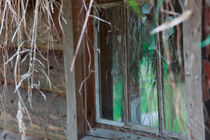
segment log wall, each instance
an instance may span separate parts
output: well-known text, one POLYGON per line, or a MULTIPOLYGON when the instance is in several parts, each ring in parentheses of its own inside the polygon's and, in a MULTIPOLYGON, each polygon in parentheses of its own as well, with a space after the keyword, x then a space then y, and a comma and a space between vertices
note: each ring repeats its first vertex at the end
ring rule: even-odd
MULTIPOLYGON (((66 139, 66 133, 65 135, 66 125, 66 102, 65 97, 55 94, 48 92, 43 92, 46 97, 46 102, 45 100, 38 90, 33 90, 32 103, 32 109, 30 106, 30 102, 29 104, 27 90, 23 89, 21 89, 21 95, 23 99, 25 102, 27 108, 30 113, 30 115, 32 122, 32 126, 29 119, 29 118, 25 113, 24 116, 24 121, 26 125, 27 129, 27 135, 32 136, 34 136, 38 138, 44 139, 44 138, 52 140, 61 140, 66 139)), ((18 133, 18 126, 16 117, 17 113, 17 108, 18 98, 17 94, 14 94, 14 86, 10 85, 12 86, 8 86, 6 94, 5 95, 3 103, 1 97, 1 101, 0 124, 1 129, 10 130, 18 133)), ((1 96, 2 94, 2 86, 0 86, 1 96)))

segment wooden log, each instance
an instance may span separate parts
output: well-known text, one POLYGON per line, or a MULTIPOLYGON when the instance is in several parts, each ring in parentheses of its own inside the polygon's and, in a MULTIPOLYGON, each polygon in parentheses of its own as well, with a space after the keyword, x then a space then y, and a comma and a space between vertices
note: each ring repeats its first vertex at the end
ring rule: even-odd
MULTIPOLYGON (((61 51, 49 51, 48 54, 48 62, 45 60, 44 60, 39 56, 36 57, 44 64, 43 70, 48 74, 51 85, 51 88, 49 82, 46 76, 43 72, 44 71, 39 71, 34 73, 34 83, 36 84, 40 84, 39 88, 38 86, 37 88, 43 91, 47 91, 53 93, 65 96, 65 84, 64 71, 63 52, 61 51)), ((10 85, 14 85, 14 76, 13 78, 14 72, 14 65, 15 58, 13 62, 14 63, 8 63, 6 72, 7 84, 10 85)), ((27 73, 29 63, 29 59, 27 59, 22 63, 21 64, 21 75, 27 73)), ((1 54, 0 59, 0 67, 2 71, 1 70, 0 77, 0 81, 3 85, 4 84, 4 80, 3 71, 4 64, 3 59, 1 54)), ((27 81, 28 80, 25 80, 22 85, 23 88, 28 88, 27 81)), ((10 57, 15 53, 15 49, 10 49, 9 52, 10 53, 9 56, 10 57)), ((42 51, 42 55, 47 58, 47 51, 42 51)), ((24 58, 24 54, 23 53, 22 58, 24 58)))
MULTIPOLYGON (((43 92, 46 98, 46 101, 44 98, 40 93, 38 90, 33 90, 32 101, 32 107, 34 108, 30 108, 30 104, 28 100, 28 97, 27 90, 21 89, 20 91, 21 95, 30 114, 32 122, 32 126, 30 123, 29 117, 25 114, 24 115, 24 121, 26 125, 27 131, 26 129, 26 134, 34 137, 43 139, 60 140, 64 140, 66 139, 65 135, 66 125, 66 104, 65 97, 47 92, 43 92)), ((15 89, 14 86, 8 86, 6 93, 4 94, 4 98, 1 98, 0 117, 0 128, 3 129, 12 131, 18 133, 18 125, 16 117, 17 113, 18 95, 13 93, 15 89)), ((3 91, 2 85, 0 85, 0 94, 3 95, 2 91, 3 91)))

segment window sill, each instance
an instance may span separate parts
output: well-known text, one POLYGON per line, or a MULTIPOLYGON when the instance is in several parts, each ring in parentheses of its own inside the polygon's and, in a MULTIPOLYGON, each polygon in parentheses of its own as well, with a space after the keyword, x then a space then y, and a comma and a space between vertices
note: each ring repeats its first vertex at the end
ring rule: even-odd
POLYGON ((140 136, 124 132, 121 132, 113 130, 98 128, 94 128, 93 130, 88 132, 86 136, 81 139, 82 140, 110 140, 114 139, 129 140, 156 140, 158 139, 142 136, 140 136))

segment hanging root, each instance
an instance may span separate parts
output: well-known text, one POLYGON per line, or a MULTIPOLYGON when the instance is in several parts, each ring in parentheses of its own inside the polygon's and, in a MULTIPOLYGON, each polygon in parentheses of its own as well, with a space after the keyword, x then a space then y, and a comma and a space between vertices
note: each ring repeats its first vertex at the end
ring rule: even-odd
POLYGON ((48 59, 42 54, 37 45, 37 41, 41 35, 44 36, 48 36, 47 40, 51 40, 52 44, 53 44, 55 33, 53 32, 54 30, 58 36, 58 31, 54 22, 53 17, 55 7, 59 8, 58 17, 57 19, 59 24, 58 25, 60 30, 63 32, 61 22, 63 11, 62 13, 63 0, 13 0, 0 0, 0 45, 1 53, 3 60, 3 65, 1 70, 4 80, 3 94, 1 96, 1 104, 6 103, 5 98, 7 79, 7 68, 14 64, 13 69, 13 73, 15 89, 14 93, 18 94, 19 99, 18 104, 17 118, 18 122, 19 131, 21 135, 21 139, 25 140, 26 128, 23 118, 24 114, 26 113, 32 123, 30 113, 21 97, 20 89, 23 83, 27 83, 28 91, 28 100, 32 108, 32 89, 39 89, 39 83, 33 79, 36 73, 42 73, 49 83, 51 88, 51 82, 49 78, 49 75, 45 67, 44 63, 48 63, 48 59), (24 64, 24 69, 28 70, 24 73, 21 68, 23 63, 27 63, 27 68, 24 64), (11 50, 15 50, 13 54, 11 54, 11 50), (9 47, 11 46, 17 46, 15 47, 9 47))

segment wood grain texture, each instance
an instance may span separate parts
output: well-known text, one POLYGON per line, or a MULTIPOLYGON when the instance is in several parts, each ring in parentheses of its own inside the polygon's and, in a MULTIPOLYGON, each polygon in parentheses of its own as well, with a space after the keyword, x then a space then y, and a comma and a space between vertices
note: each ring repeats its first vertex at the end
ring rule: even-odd
POLYGON ((189 0, 185 2, 185 10, 192 9, 193 13, 191 17, 183 24, 183 33, 184 31, 183 38, 184 51, 185 71, 185 86, 186 90, 187 118, 187 125, 189 132, 188 130, 189 137, 188 135, 188 140, 204 140, 205 138, 204 128, 203 111, 202 91, 201 82, 201 49, 202 48, 198 47, 198 43, 201 42, 201 23, 202 13, 201 15, 202 7, 202 0, 189 0))
POLYGON ((125 140, 155 140, 154 138, 141 136, 135 135, 130 133, 122 132, 111 130, 99 128, 95 128, 94 130, 93 128, 93 134, 90 130, 88 134, 90 136, 94 135, 92 136, 97 137, 98 137, 111 140, 112 139, 118 140, 116 139, 125 140))
POLYGON ((90 136, 86 136, 81 139, 82 140, 109 140, 107 139, 101 138, 90 136))
MULTIPOLYGON (((76 86, 77 107, 77 114, 78 132, 78 138, 80 138, 84 136, 85 134, 85 120, 84 98, 84 86, 81 91, 80 93, 81 82, 82 83, 84 79, 84 69, 83 62, 84 54, 84 40, 81 45, 81 49, 80 49, 76 60, 75 67, 76 86)), ((84 20, 85 13, 85 9, 81 7, 83 7, 84 6, 82 1, 74 0, 72 1, 72 5, 75 5, 72 7, 73 21, 73 25, 74 45, 74 49, 76 49, 77 43, 79 39, 80 35, 80 34, 84 20), (83 9, 82 11, 80 10, 83 9)))
MULTIPOLYGON (((29 104, 27 90, 21 88, 20 91, 22 97, 28 110, 30 113, 32 121, 32 126, 30 123, 28 116, 24 114, 23 120, 25 123, 27 128, 26 133, 27 135, 42 139, 61 140, 65 140, 66 138, 65 134, 66 126, 66 102, 65 97, 47 92, 42 91, 46 98, 46 102, 43 97, 38 90, 33 90, 32 103, 33 110, 30 106, 30 102, 29 104)), ((7 90, 5 94, 4 101, 1 100, 0 113, 0 129, 10 130, 10 131, 18 133, 18 125, 16 117, 17 113, 18 95, 13 93, 15 89, 14 86, 8 86, 7 90)), ((0 92, 1 96, 3 90, 2 85, 0 85, 0 92)))
MULTIPOLYGON (((95 125, 96 118, 95 101, 95 77, 93 72, 89 71, 89 70, 94 70, 94 35, 94 31, 93 24, 94 26, 93 19, 94 18, 90 18, 88 22, 88 33, 85 38, 86 42, 87 40, 89 44, 90 54, 91 54, 91 58, 89 57, 89 53, 87 48, 85 48, 84 53, 84 59, 85 71, 84 75, 86 78, 89 74, 89 73, 91 74, 85 84, 85 94, 86 98, 85 100, 86 112, 86 116, 88 120, 89 124, 90 122, 91 127, 94 127, 95 125), (90 64, 90 69, 89 68, 89 62, 90 64)), ((89 130, 89 128, 87 125, 87 130, 89 130)), ((86 43, 85 45, 87 45, 86 43)))
MULTIPOLYGON (((40 71, 34 73, 34 81, 35 83, 40 85, 38 88, 43 91, 47 91, 53 93, 65 96, 65 84, 64 71, 63 52, 61 51, 50 51, 48 52, 43 50, 42 53, 42 54, 46 59, 48 56, 48 62, 44 60, 39 56, 36 57, 42 62, 44 66, 43 69, 48 75, 51 82, 51 89, 45 74, 40 70, 38 66, 36 64, 35 68, 40 71)), ((13 75, 14 71, 14 65, 11 63, 10 62, 7 66, 6 77, 7 75, 7 84, 10 85, 14 85, 14 79, 13 75)), ((29 63, 29 59, 28 58, 22 63, 21 64, 21 75, 27 73, 29 63)), ((0 73, 0 81, 3 85, 5 78, 4 80, 3 72, 2 70, 0 73)), ((2 69, 3 70, 4 64, 2 56, 0 56, 0 69, 2 69)), ((25 80, 21 86, 21 87, 26 88, 28 88, 27 80, 25 80)), ((15 52, 15 50, 14 49, 10 49, 9 52, 9 57, 11 57, 15 52)), ((25 55, 26 54, 21 54, 22 59, 25 55)), ((16 59, 14 59, 13 64, 15 60, 16 59)))
POLYGON ((67 139, 70 140, 76 140, 78 139, 78 135, 77 116, 77 110, 76 99, 76 95, 75 68, 72 72, 70 69, 70 66, 74 56, 74 46, 73 27, 72 7, 72 0, 65 0, 64 3, 63 12, 64 10, 64 17, 68 23, 63 25, 64 29, 64 33, 65 37, 63 39, 64 46, 63 44, 64 58, 65 75, 66 87, 66 95, 67 113, 67 139))

